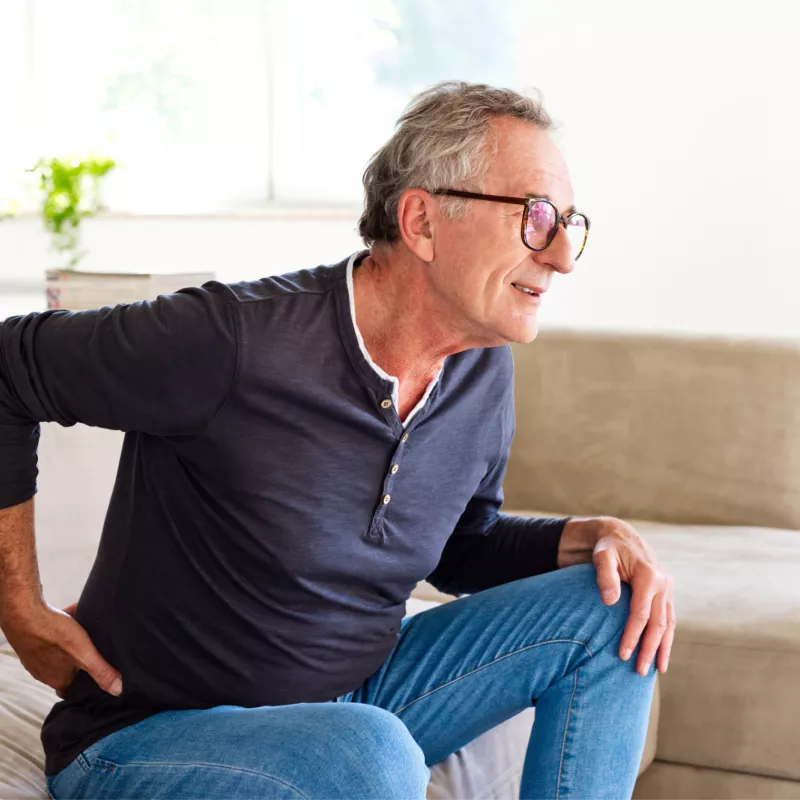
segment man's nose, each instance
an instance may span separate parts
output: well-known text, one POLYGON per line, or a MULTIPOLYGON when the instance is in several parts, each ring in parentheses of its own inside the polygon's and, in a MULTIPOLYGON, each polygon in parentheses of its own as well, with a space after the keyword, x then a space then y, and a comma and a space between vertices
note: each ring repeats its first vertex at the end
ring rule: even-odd
POLYGON ((565 275, 571 273, 575 267, 575 256, 567 232, 562 225, 559 225, 556 235, 550 245, 544 251, 536 251, 532 253, 537 263, 546 265, 555 271, 565 275))

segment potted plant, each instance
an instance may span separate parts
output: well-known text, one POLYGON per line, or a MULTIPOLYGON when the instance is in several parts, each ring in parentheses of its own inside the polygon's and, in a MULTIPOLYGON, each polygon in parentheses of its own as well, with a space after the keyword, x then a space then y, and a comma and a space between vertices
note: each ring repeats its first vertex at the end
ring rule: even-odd
POLYGON ((105 207, 101 204, 100 189, 101 179, 117 166, 113 159, 93 156, 83 158, 74 157, 41 159, 28 171, 38 177, 42 198, 41 212, 45 228, 50 232, 53 249, 66 259, 62 269, 74 269, 80 260, 86 253, 80 249, 80 224, 83 219, 94 215, 105 207))

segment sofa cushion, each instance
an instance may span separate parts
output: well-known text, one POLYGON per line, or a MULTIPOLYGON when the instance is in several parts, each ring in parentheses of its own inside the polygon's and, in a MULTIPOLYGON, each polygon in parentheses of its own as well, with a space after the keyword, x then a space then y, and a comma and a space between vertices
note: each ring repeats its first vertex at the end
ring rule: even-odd
POLYGON ((40 739, 40 730, 44 718, 58 698, 51 688, 35 680, 24 668, 8 644, 0 645, 0 798, 47 798, 44 780, 44 756, 40 739))
POLYGON ((800 796, 800 782, 780 779, 660 761, 656 761, 636 783, 632 800, 696 800, 700 798, 710 798, 736 800, 754 800, 762 798, 766 800, 797 800, 800 796))
POLYGON ((798 724, 800 717, 800 580, 800 531, 757 528, 677 527, 641 526, 645 535, 676 580, 676 611, 679 627, 670 667, 662 681, 662 711, 658 755, 663 760, 796 780, 800 780, 798 724))
POLYGON ((677 525, 631 520, 635 527, 654 549, 661 563, 675 578, 676 636, 667 673, 659 676, 661 701, 657 756, 660 760, 800 781, 797 732, 800 707, 800 531, 744 527, 677 525))

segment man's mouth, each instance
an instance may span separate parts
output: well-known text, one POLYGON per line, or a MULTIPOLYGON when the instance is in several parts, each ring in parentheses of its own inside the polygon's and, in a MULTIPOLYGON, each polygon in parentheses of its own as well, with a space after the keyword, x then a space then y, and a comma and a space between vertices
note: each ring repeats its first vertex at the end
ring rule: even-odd
POLYGON ((521 292, 533 297, 540 297, 543 291, 537 287, 530 287, 522 284, 516 283, 512 283, 513 287, 521 292))

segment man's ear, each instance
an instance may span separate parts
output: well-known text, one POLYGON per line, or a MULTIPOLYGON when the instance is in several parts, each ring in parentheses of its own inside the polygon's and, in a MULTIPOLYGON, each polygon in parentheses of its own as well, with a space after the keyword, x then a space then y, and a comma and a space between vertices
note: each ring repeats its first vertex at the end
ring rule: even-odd
POLYGON ((438 218, 438 205, 435 199, 426 191, 422 189, 408 189, 401 195, 398 205, 398 225, 401 238, 410 251, 423 261, 428 262, 433 261, 435 253, 434 243, 435 237, 435 229, 438 218))

